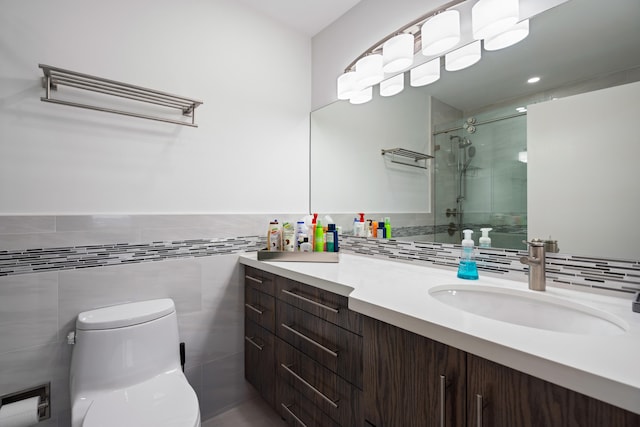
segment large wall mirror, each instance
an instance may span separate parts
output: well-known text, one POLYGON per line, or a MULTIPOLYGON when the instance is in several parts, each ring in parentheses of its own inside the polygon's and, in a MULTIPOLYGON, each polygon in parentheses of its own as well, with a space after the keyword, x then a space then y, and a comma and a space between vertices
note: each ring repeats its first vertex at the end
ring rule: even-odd
MULTIPOLYGON (((562 195, 555 194, 553 181, 535 178, 544 176, 547 160, 557 157, 553 149, 535 149, 527 146, 542 138, 530 136, 529 113, 523 107, 553 102, 569 97, 640 81, 640 2, 633 0, 570 0, 531 19, 529 37, 504 51, 483 52, 482 60, 470 68, 454 72, 442 71, 441 79, 434 84, 418 88, 410 87, 407 80, 404 92, 392 97, 381 97, 374 87, 374 100, 357 106, 341 100, 311 113, 311 211, 332 214, 347 232, 356 213, 361 212, 374 219, 389 215, 400 233, 393 238, 459 243, 461 228, 472 228, 477 243, 480 227, 492 227, 493 247, 523 249, 522 239, 536 237, 557 239, 560 250, 571 254, 638 259, 640 252, 616 251, 615 245, 602 245, 602 239, 612 242, 629 241, 633 225, 615 214, 603 218, 602 208, 571 211, 571 202, 558 205, 564 218, 580 218, 580 225, 568 232, 566 222, 554 229, 554 221, 530 221, 543 214, 554 215, 554 201, 591 197, 594 205, 599 203, 602 190, 616 195, 621 180, 630 177, 617 174, 613 159, 592 154, 608 149, 600 131, 592 138, 576 131, 575 138, 563 131, 574 159, 565 160, 564 168, 555 160, 556 173, 570 174, 578 167, 597 177, 603 183, 591 191, 564 186, 562 195), (403 148, 410 152, 434 156, 428 160, 381 153, 392 148, 403 148), (577 235, 589 235, 594 228, 606 229, 606 233, 590 239, 576 239, 577 235), (537 84, 526 83, 533 76, 541 77, 537 84), (588 159, 601 163, 588 166, 588 159), (535 160, 526 157, 536 152, 535 160)), ((617 141, 614 150, 624 157, 635 152, 640 144, 632 122, 625 129, 608 129, 608 134, 617 141)), ((618 194, 626 213, 640 211, 640 192, 618 194)), ((545 129, 545 114, 537 114, 535 130, 545 129)), ((567 115, 578 131, 584 127, 575 114, 567 115)), ((623 104, 640 114, 640 101, 623 104)), ((548 122, 548 127, 560 127, 557 123, 548 122)))

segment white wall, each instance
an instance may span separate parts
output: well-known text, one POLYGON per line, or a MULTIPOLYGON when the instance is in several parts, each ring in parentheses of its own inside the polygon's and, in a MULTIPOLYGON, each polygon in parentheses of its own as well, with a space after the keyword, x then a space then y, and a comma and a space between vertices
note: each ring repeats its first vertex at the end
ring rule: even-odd
POLYGON ((561 252, 586 255, 605 255, 612 258, 639 259, 640 228, 637 223, 640 200, 638 196, 638 165, 640 157, 640 140, 634 126, 640 113, 640 82, 636 82, 529 106, 527 133, 528 157, 528 238, 546 238, 550 235, 558 241, 561 252))
MULTIPOLYGON (((224 213, 307 212, 308 200, 307 180, 290 177, 308 177, 308 139, 310 98, 311 44, 308 36, 292 31, 232 0, 143 1, 39 0, 24 2, 0 0, 0 210, 0 214, 193 213, 224 213), (44 103, 39 100, 45 91, 38 85, 42 74, 38 62, 203 100, 204 104, 196 110, 197 129, 44 103)), ((53 97, 64 98, 62 88, 53 97)))

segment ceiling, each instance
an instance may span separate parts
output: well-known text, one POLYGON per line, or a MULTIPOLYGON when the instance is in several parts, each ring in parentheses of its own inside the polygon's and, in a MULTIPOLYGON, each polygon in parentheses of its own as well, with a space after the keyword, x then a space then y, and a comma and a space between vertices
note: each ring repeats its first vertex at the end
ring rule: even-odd
POLYGON ((360 0, 239 0, 243 3, 286 25, 304 33, 312 37, 321 31, 337 19, 354 6, 360 2, 360 0))

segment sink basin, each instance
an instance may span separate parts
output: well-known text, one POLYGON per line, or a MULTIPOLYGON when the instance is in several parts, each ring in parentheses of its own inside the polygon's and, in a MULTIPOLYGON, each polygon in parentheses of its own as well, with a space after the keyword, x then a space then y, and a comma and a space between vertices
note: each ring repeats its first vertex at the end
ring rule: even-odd
POLYGON ((610 313, 590 307, 534 291, 522 291, 505 288, 481 285, 444 285, 432 288, 429 293, 432 297, 445 304, 466 312, 492 319, 528 327, 558 332, 588 335, 618 335, 623 334, 629 329, 625 321, 610 313))

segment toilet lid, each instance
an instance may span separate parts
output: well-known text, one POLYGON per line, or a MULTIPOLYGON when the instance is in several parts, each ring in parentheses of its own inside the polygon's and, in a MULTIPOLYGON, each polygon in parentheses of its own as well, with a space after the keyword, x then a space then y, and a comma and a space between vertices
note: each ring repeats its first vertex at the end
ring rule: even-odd
POLYGON ((159 375, 152 379, 136 385, 107 393, 95 399, 87 411, 82 426, 89 427, 200 427, 200 421, 199 406, 197 397, 180 370, 159 375))

